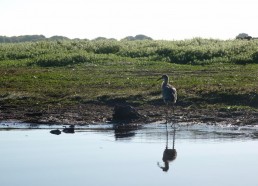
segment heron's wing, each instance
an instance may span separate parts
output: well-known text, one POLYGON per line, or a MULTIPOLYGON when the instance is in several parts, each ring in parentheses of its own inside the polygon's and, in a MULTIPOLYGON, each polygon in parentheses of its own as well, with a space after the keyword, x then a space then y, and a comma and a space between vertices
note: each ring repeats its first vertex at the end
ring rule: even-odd
POLYGON ((170 85, 166 85, 163 90, 163 95, 165 99, 166 100, 171 101, 175 103, 177 99, 177 93, 176 88, 170 85))

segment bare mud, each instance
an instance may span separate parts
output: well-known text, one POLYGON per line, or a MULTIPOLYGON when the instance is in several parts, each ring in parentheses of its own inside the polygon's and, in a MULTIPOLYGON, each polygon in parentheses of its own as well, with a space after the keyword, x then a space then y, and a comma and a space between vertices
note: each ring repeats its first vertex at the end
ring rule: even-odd
MULTIPOLYGON (((101 124, 108 123, 112 122, 114 111, 114 106, 107 105, 103 104, 96 104, 82 104, 75 106, 60 106, 56 105, 43 109, 39 109, 28 107, 16 107, 0 106, 0 121, 16 120, 22 122, 33 123, 43 124, 41 123, 50 124, 101 124)), ((238 110, 233 110, 235 111, 225 109, 221 110, 217 110, 201 109, 192 108, 176 107, 175 114, 172 113, 172 109, 168 111, 168 117, 169 121, 178 123, 183 122, 200 123, 213 124, 220 123, 236 125, 258 125, 258 113, 254 111, 238 110)), ((132 123, 139 123, 143 124, 152 123, 158 121, 165 121, 167 112, 167 108, 164 106, 158 105, 145 105, 141 106, 133 106, 141 116, 139 119, 130 121, 132 123)))

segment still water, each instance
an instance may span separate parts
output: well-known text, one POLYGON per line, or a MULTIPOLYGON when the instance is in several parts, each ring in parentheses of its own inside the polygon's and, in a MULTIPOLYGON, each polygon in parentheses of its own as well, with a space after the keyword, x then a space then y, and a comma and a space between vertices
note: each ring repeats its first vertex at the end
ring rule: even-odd
POLYGON ((50 133, 51 128, 44 127, 29 129, 24 128, 12 129, 4 127, 0 128, 0 186, 46 186, 90 186, 94 185, 99 186, 134 186, 180 185, 203 186, 244 186, 242 185, 254 186, 258 186, 258 127, 245 128, 204 126, 204 125, 183 126, 177 125, 176 130, 169 126, 167 130, 164 124, 151 124, 135 130, 126 131, 122 130, 118 131, 109 126, 89 126, 82 128, 75 128, 75 133, 71 134, 63 133, 59 135, 54 135, 50 133), (173 145, 176 152, 172 161, 168 161, 164 160, 164 153, 165 149, 173 149, 173 145))

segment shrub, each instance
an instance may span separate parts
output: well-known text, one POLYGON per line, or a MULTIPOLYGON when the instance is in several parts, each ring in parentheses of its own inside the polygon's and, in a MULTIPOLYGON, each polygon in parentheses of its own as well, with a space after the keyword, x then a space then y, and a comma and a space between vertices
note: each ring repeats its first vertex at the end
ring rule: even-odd
POLYGON ((30 64, 35 64, 42 67, 55 67, 55 66, 59 67, 64 66, 73 65, 81 63, 90 62, 92 61, 91 57, 88 56, 84 54, 72 54, 62 55, 56 54, 58 55, 45 55, 40 57, 35 60, 36 61, 30 64))

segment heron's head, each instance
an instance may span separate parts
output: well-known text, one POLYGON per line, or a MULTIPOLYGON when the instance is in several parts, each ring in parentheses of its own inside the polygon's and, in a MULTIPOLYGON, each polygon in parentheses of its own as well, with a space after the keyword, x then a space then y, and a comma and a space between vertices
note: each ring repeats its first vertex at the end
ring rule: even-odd
POLYGON ((166 75, 162 75, 162 77, 157 80, 159 80, 163 79, 163 81, 168 81, 169 77, 166 75))

